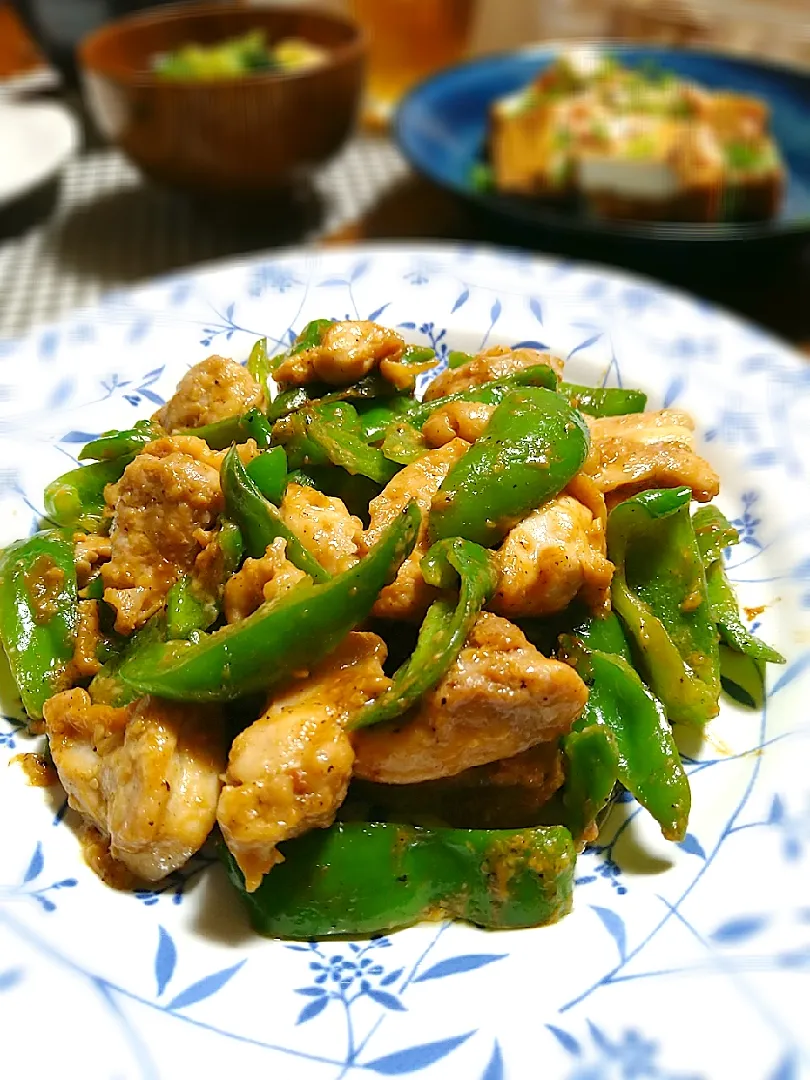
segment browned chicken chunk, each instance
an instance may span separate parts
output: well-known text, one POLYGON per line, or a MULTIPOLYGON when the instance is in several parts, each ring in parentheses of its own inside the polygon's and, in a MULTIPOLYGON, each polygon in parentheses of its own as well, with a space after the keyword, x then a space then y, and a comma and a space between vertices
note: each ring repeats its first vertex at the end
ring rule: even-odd
POLYGON ((238 622, 252 614, 263 603, 278 598, 309 577, 286 558, 286 541, 280 537, 267 547, 265 555, 261 559, 246 558, 239 571, 226 582, 224 593, 224 606, 228 623, 238 622))
POLYGON ((73 669, 76 676, 80 679, 92 677, 100 670, 101 664, 97 657, 97 650, 102 640, 99 627, 99 601, 84 599, 77 602, 78 616, 73 658, 73 669))
POLYGON ((361 807, 371 805, 383 811, 389 820, 431 825, 438 821, 454 827, 482 829, 518 828, 537 824, 547 803, 562 785, 565 777, 560 739, 540 743, 515 757, 472 768, 451 777, 414 784, 374 784, 356 779, 348 799, 356 797, 361 807))
POLYGON ((360 519, 350 514, 341 499, 328 496, 306 486, 290 483, 286 489, 279 509, 282 520, 324 568, 331 574, 338 574, 354 565, 360 559, 363 549, 363 526, 360 519))
POLYGON ((384 361, 399 362, 405 349, 404 339, 395 331, 373 322, 360 320, 335 322, 326 329, 319 345, 302 351, 286 358, 275 373, 276 382, 289 385, 304 385, 318 380, 333 385, 348 385, 381 366, 384 361))
POLYGON ((543 657, 518 628, 494 614, 481 614, 457 660, 436 687, 424 697, 417 708, 393 723, 356 731, 352 737, 356 756, 354 772, 361 779, 390 784, 411 784, 455 775, 468 769, 519 754, 533 746, 566 733, 588 700, 586 686, 571 666, 543 657))
POLYGON ((429 385, 423 398, 428 401, 487 383, 528 367, 544 364, 552 367, 559 376, 562 372, 562 361, 548 353, 529 348, 521 348, 511 349, 505 346, 495 346, 477 355, 470 361, 454 369, 447 369, 435 378, 429 385))
POLYGON ((271 697, 262 717, 238 735, 232 746, 217 816, 225 840, 244 875, 248 892, 258 887, 262 878, 282 857, 275 845, 313 828, 328 827, 345 797, 351 776, 354 755, 344 725, 348 717, 390 685, 381 667, 386 655, 385 644, 374 633, 351 632, 337 649, 310 674, 295 680, 287 689, 271 697))
POLYGON ((127 467, 120 481, 105 490, 105 500, 114 509, 111 533, 111 560, 101 568, 105 601, 117 610, 116 631, 127 634, 140 627, 160 608, 171 585, 184 573, 191 569, 201 546, 196 532, 210 528, 223 505, 219 474, 220 455, 212 452, 202 440, 192 436, 174 436, 151 442, 127 467))
POLYGON ((246 368, 230 359, 214 355, 192 367, 181 379, 174 395, 155 415, 155 420, 169 433, 213 423, 245 412, 249 409, 261 404, 262 390, 246 368))
POLYGON ((417 502, 423 516, 414 550, 402 565, 394 581, 383 589, 373 609, 373 614, 386 618, 413 620, 421 619, 435 595, 435 590, 424 582, 420 568, 421 559, 429 547, 427 521, 432 500, 453 465, 468 450, 468 444, 459 438, 438 449, 430 451, 397 473, 381 493, 369 503, 370 524, 365 536, 366 547, 371 547, 411 501, 417 502))
POLYGON ((122 709, 93 704, 86 690, 74 689, 53 696, 44 706, 45 723, 54 764, 71 805, 110 840, 110 854, 138 876, 155 882, 180 867, 200 848, 214 825, 225 760, 224 740, 220 715, 212 707, 180 705, 148 697, 122 709))
POLYGON ((596 519, 589 509, 570 494, 563 493, 542 505, 510 531, 495 555, 499 574, 498 587, 490 605, 493 611, 509 617, 546 616, 562 611, 578 596, 594 610, 603 610, 609 605, 609 589, 614 566, 606 558, 604 512, 596 519))
POLYGON ((97 571, 100 564, 108 560, 111 554, 111 543, 109 537, 96 534, 79 533, 73 535, 74 547, 74 560, 76 568, 78 588, 83 588, 97 571))
POLYGON ((480 403, 456 401, 435 410, 422 427, 422 434, 430 447, 440 447, 457 437, 473 444, 485 431, 496 406, 480 403))
POLYGON ((702 502, 709 501, 719 493, 719 477, 708 463, 694 452, 694 422, 686 412, 665 409, 660 411, 601 418, 586 417, 591 433, 591 447, 583 471, 592 477, 611 505, 642 490, 658 487, 690 486, 695 499, 702 502))

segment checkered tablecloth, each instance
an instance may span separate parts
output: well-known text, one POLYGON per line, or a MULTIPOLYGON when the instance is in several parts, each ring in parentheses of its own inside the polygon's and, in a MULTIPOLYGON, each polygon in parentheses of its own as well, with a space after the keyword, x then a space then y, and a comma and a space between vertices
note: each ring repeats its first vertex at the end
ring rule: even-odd
POLYGON ((37 324, 53 321, 71 310, 94 303, 104 292, 204 261, 315 240, 357 220, 409 171, 395 147, 387 139, 358 136, 314 178, 311 189, 302 189, 294 200, 271 201, 253 210, 242 220, 235 220, 226 205, 220 214, 194 205, 186 199, 150 186, 116 149, 94 149, 75 158, 65 169, 54 209, 48 218, 17 238, 0 241, 0 338, 18 337, 37 324))

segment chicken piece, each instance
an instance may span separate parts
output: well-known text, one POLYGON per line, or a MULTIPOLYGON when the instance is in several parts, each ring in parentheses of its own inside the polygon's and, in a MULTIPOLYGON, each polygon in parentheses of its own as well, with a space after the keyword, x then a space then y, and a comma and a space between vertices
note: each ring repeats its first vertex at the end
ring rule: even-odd
POLYGON ((74 559, 77 576, 77 584, 80 589, 87 585, 96 567, 110 558, 111 552, 111 542, 109 537, 96 534, 87 534, 78 532, 73 535, 74 549, 74 559))
POLYGON ((275 373, 275 380, 282 384, 299 386, 318 380, 332 385, 346 385, 356 381, 376 368, 384 361, 398 362, 405 349, 405 342, 399 334, 374 322, 360 320, 333 322, 323 334, 320 345, 303 350, 285 359, 275 373))
POLYGON ((370 548, 412 500, 417 503, 422 513, 422 520, 414 549, 402 565, 394 581, 382 590, 373 608, 373 614, 379 617, 415 621, 421 619, 436 594, 436 590, 424 583, 420 568, 421 559, 430 547, 428 536, 428 516, 432 500, 453 465, 468 449, 469 444, 458 438, 438 449, 431 450, 396 474, 380 494, 369 503, 370 525, 365 534, 365 545, 370 548))
POLYGON ((362 810, 372 805, 386 820, 430 826, 439 823, 453 827, 479 829, 522 828, 541 823, 544 807, 564 782, 563 756, 558 739, 540 743, 515 757, 472 768, 451 777, 414 784, 373 784, 355 778, 348 799, 362 810))
POLYGON ((102 640, 99 628, 99 604, 97 600, 90 600, 84 599, 77 602, 78 615, 76 635, 72 665, 74 674, 80 679, 94 676, 100 670, 101 664, 97 657, 97 649, 102 640))
POLYGON ((180 705, 148 696, 122 709, 93 704, 85 689, 73 689, 53 696, 44 706, 45 724, 54 763, 70 805, 109 839, 111 855, 139 877, 155 882, 183 865, 202 845, 213 826, 226 756, 221 717, 212 707, 180 705))
POLYGON ((462 786, 510 787, 515 786, 527 787, 537 792, 541 791, 543 803, 563 784, 564 776, 559 743, 557 739, 539 743, 520 754, 488 764, 459 775, 446 783, 462 786))
POLYGON ((482 385, 526 368, 542 364, 550 366, 558 375, 562 375, 563 361, 548 353, 529 348, 519 348, 511 349, 505 346, 495 346, 477 355, 471 360, 454 369, 447 369, 435 378, 426 389, 424 400, 429 401, 454 393, 482 385))
POLYGON ((499 575, 497 590, 490 604, 493 611, 509 617, 546 616, 562 611, 578 596, 595 611, 605 610, 609 605, 609 589, 614 567, 606 557, 604 501, 601 515, 595 518, 591 510, 570 494, 565 492, 543 504, 510 531, 495 555, 499 575))
POLYGON ((198 530, 210 529, 223 504, 218 468, 221 456, 210 450, 202 440, 191 436, 174 436, 151 442, 127 467, 120 481, 107 487, 104 498, 114 511, 111 533, 111 560, 100 569, 104 585, 104 600, 116 609, 116 630, 127 635, 141 626, 160 608, 171 585, 184 573, 191 569, 201 546, 198 530))
POLYGON ((290 483, 286 488, 279 510, 282 520, 307 549, 330 574, 339 574, 358 562, 363 550, 363 525, 359 518, 350 515, 344 503, 338 498, 327 496, 307 486, 290 483))
POLYGON ((275 845, 314 828, 329 827, 345 797, 351 776, 354 754, 343 725, 349 716, 384 690, 390 683, 381 668, 387 652, 382 640, 372 633, 353 632, 312 673, 297 679, 282 692, 271 697, 262 716, 236 737, 231 749, 217 816, 225 841, 242 871, 248 892, 258 887, 264 874, 284 858, 275 845))
POLYGON ((228 623, 237 622, 249 616, 264 602, 277 599, 309 576, 286 558, 286 541, 279 536, 267 547, 265 555, 259 559, 247 558, 239 571, 227 581, 224 591, 224 608, 228 623))
POLYGON ((169 433, 213 423, 242 413, 261 404, 263 392, 246 368, 230 359, 213 355, 189 369, 180 381, 174 395, 155 415, 154 419, 169 433))
POLYGON ((651 487, 690 486, 695 499, 702 502, 709 501, 719 493, 719 478, 710 465, 694 451, 694 422, 686 412, 665 409, 660 411, 599 418, 586 417, 591 435, 591 448, 582 471, 591 476, 602 493, 609 496, 609 506, 651 487))
POLYGON ((434 411, 422 427, 423 436, 431 447, 440 447, 458 437, 469 443, 474 443, 484 432, 495 409, 493 405, 482 403, 455 401, 448 404, 434 411))
POLYGON ((415 709, 394 723, 358 730, 352 737, 356 758, 353 772, 360 778, 386 784, 411 784, 452 776, 471 768, 519 754, 531 747, 566 733, 587 702, 587 688, 577 673, 568 665, 543 657, 518 628, 496 615, 482 612, 452 668, 415 709))
POLYGON ((428 361, 416 362, 411 360, 385 359, 381 361, 379 367, 380 373, 385 380, 390 383, 399 391, 413 390, 416 384, 417 376, 436 367, 439 361, 435 354, 428 361))

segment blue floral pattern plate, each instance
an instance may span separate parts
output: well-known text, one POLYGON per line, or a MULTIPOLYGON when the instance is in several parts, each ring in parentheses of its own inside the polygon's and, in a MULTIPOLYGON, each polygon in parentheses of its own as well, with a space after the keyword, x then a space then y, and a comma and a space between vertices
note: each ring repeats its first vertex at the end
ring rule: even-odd
POLYGON ((97 309, 0 349, 0 543, 35 529, 44 482, 71 466, 83 441, 156 410, 188 366, 215 350, 243 361, 260 334, 281 350, 312 317, 371 318, 399 328, 414 343, 472 351, 496 343, 549 346, 566 358, 571 380, 644 387, 652 407, 683 406, 695 417, 702 448, 723 477, 720 504, 742 533, 728 566, 755 628, 787 656, 786 666, 771 670, 764 710, 748 713, 727 702, 702 739, 679 736, 695 798, 688 836, 679 846, 664 842, 654 824, 629 798, 615 807, 596 845, 579 859, 574 912, 555 927, 490 934, 462 925, 427 924, 371 941, 286 943, 254 937, 218 866, 204 853, 156 888, 129 895, 106 888, 84 864, 60 791, 30 788, 13 755, 34 747, 10 717, 0 721, 4 837, 0 859, 0 974, 4 1075, 81 1077, 85 1080, 150 1080, 235 1074, 317 1080, 364 1076, 511 1080, 637 1080, 791 1080, 810 1075, 810 1041, 806 1019, 810 965, 810 749, 807 701, 810 694, 810 366, 773 338, 697 301, 619 272, 475 248, 368 247, 228 264, 169 278, 111 297, 97 309))

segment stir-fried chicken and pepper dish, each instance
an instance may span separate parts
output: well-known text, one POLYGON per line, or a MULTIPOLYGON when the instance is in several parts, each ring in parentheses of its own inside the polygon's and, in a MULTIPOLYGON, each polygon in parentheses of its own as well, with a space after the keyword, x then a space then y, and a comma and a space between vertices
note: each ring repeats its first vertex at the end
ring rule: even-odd
POLYGON ((0 636, 32 727, 47 737, 47 751, 69 801, 121 883, 155 882, 181 867, 212 835, 259 932, 292 938, 379 932, 426 918, 459 918, 486 927, 538 926, 570 909, 576 853, 590 841, 617 790, 632 792, 672 841, 685 836, 691 795, 670 725, 700 727, 717 714, 721 685, 744 699, 749 677, 783 658, 747 632, 725 573, 722 553, 737 535, 713 504, 719 477, 695 451, 692 420, 681 410, 646 411, 641 391, 569 385, 557 357, 528 348, 493 347, 474 357, 454 352, 419 400, 413 391, 417 376, 437 366, 438 356, 376 323, 316 321, 306 326, 288 353, 270 357, 260 340, 245 366, 215 355, 189 369, 165 407, 128 430, 111 431, 83 447, 84 464, 48 485, 43 530, 6 548, 0 560, 0 636))

